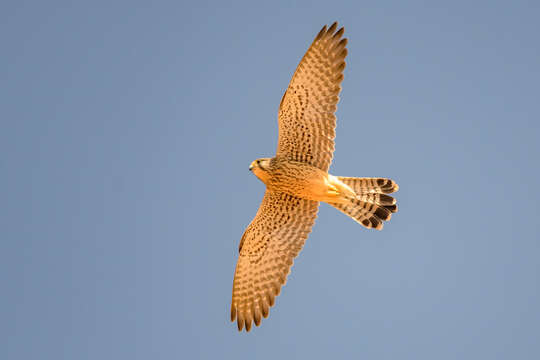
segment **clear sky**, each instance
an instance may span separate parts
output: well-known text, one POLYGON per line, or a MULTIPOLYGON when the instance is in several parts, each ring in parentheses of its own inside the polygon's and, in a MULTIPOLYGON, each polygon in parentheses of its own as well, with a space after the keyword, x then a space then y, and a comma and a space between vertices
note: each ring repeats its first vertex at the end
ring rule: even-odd
POLYGON ((164 2, 114 1, 4 1, 0 7, 0 235, 0 358, 7 359, 516 359, 540 359, 540 234, 539 229, 540 3, 536 1, 323 1, 214 2, 177 0, 164 2), (331 172, 341 176, 388 176, 399 182, 398 211, 382 232, 366 230, 328 205, 322 205, 314 229, 268 319, 249 333, 239 333, 229 319, 231 288, 240 237, 258 208, 265 186, 247 170, 252 159, 275 154, 278 103, 299 60, 321 27, 336 20, 345 26, 349 52, 338 116, 336 153, 331 172))

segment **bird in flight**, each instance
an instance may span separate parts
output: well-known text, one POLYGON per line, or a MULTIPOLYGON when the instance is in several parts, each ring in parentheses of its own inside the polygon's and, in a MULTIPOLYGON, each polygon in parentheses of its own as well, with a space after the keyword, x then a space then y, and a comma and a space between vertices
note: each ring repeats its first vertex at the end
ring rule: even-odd
POLYGON ((281 100, 278 116, 279 139, 275 157, 258 159, 252 162, 249 168, 266 186, 266 191, 257 213, 243 234, 239 247, 239 255, 234 276, 231 309, 231 321, 237 321, 238 331, 250 330, 253 322, 259 327, 262 317, 266 318, 288 276, 294 259, 302 248, 315 220, 320 202, 325 202, 336 208, 367 228, 382 230, 384 221, 388 221, 397 210, 396 200, 387 194, 397 191, 399 186, 393 181, 385 178, 363 178, 334 176, 327 173, 333 156, 336 120, 335 116, 345 63, 347 39, 343 38, 344 28, 337 29, 337 23, 333 23, 330 27, 324 26, 318 34, 300 62, 281 100))

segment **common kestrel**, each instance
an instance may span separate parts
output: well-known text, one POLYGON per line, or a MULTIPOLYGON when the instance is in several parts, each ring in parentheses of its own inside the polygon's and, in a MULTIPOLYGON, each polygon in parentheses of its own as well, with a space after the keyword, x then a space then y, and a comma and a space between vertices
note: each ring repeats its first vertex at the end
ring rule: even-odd
POLYGON ((316 218, 319 202, 323 201, 333 206, 367 228, 382 229, 384 221, 390 220, 391 214, 397 211, 396 199, 386 194, 398 191, 398 186, 394 181, 384 178, 360 178, 332 176, 328 171, 333 156, 336 119, 335 115, 345 64, 347 38, 343 38, 344 28, 337 30, 337 22, 328 27, 323 27, 300 62, 281 101, 278 115, 279 139, 275 157, 258 159, 252 162, 249 168, 267 187, 258 212, 243 234, 239 247, 239 256, 234 277, 231 311, 231 321, 237 321, 239 332, 244 328, 249 331, 254 321, 258 327, 262 318, 268 316, 269 311, 286 280, 294 259, 302 248, 316 218))

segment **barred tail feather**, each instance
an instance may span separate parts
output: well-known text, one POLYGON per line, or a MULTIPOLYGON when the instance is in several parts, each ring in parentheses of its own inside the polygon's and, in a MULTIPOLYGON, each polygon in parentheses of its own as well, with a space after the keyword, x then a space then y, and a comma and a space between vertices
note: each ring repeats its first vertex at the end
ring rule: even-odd
POLYGON ((344 177, 338 177, 337 178, 344 183, 353 189, 357 194, 376 193, 385 194, 392 193, 398 191, 399 187, 393 180, 385 178, 366 178, 344 177))
POLYGON ((367 228, 373 228, 379 230, 383 229, 383 221, 387 221, 390 220, 392 212, 384 206, 379 205, 372 203, 354 199, 347 204, 335 203, 328 203, 330 204, 350 217, 362 225, 367 228))
POLYGON ((391 214, 397 212, 397 206, 396 201, 393 197, 385 194, 396 192, 399 188, 393 180, 382 178, 365 178, 339 177, 337 178, 355 191, 357 195, 355 199, 350 199, 348 203, 328 203, 355 220, 366 228, 372 228, 380 230, 383 228, 383 222, 391 220, 391 214))

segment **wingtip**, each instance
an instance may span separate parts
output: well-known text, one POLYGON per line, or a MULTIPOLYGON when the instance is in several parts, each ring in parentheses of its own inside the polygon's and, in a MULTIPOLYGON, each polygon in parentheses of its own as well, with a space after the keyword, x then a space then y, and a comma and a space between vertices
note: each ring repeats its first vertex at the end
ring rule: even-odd
POLYGON ((336 39, 339 38, 343 35, 345 30, 344 27, 342 27, 332 36, 336 39))
POLYGON ((328 29, 328 33, 333 33, 336 29, 338 25, 338 23, 336 20, 328 29))
POLYGON ((326 33, 327 27, 325 24, 317 35, 315 39, 316 40, 318 40, 326 33))
POLYGON ((238 331, 242 332, 241 331, 243 330, 244 324, 244 319, 243 319, 239 317, 237 320, 237 323, 238 331))
POLYGON ((230 316, 231 322, 234 322, 235 321, 237 316, 237 312, 235 307, 233 303, 231 306, 231 311, 230 316))
POLYGON ((330 26, 324 25, 317 35, 315 39, 315 40, 319 40, 320 39, 324 36, 326 35, 330 36, 331 34, 334 39, 340 38, 344 33, 345 29, 343 26, 336 31, 338 27, 338 23, 339 22, 335 21, 330 26))

